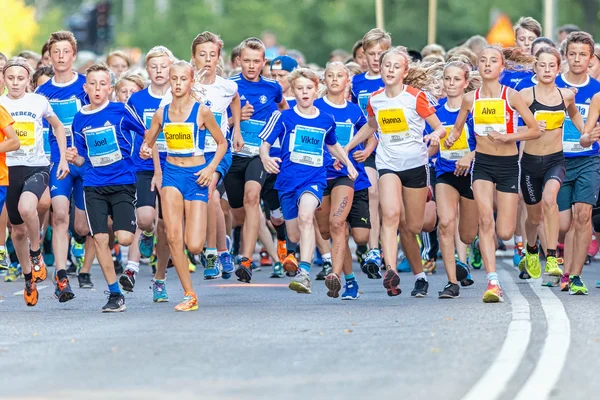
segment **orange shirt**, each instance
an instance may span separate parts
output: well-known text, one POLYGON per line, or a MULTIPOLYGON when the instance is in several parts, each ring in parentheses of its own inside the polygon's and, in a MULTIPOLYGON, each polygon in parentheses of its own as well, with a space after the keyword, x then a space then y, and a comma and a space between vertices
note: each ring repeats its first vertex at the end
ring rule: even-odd
MULTIPOLYGON (((14 124, 14 120, 4 107, 0 105, 0 142, 5 141, 5 136, 4 129, 10 125, 14 124)), ((6 153, 0 153, 0 186, 8 186, 9 183, 8 170, 6 163, 6 153)))

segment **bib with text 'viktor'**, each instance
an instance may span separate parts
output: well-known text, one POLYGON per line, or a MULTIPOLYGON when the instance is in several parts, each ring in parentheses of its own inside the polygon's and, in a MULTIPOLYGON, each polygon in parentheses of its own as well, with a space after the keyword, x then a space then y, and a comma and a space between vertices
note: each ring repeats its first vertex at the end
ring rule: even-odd
POLYGON ((31 121, 15 121, 13 127, 18 138, 20 143, 20 148, 13 153, 14 155, 19 156, 23 156, 28 155, 35 152, 36 143, 35 126, 35 122, 31 121))
POLYGON ((315 167, 323 167, 323 148, 326 131, 324 129, 297 125, 294 132, 291 136, 289 144, 290 148, 290 160, 295 163, 315 167))
MULTIPOLYGON (((213 153, 217 151, 217 144, 215 140, 208 129, 206 130, 205 139, 205 144, 204 149, 205 153, 213 153)), ((218 126, 221 127, 223 113, 212 112, 216 121, 218 126)))
POLYGON ((93 167, 101 167, 110 165, 121 160, 123 157, 117 142, 116 131, 114 126, 106 126, 97 128, 84 131, 85 138, 88 151, 88 156, 93 167))
POLYGON ((81 103, 79 99, 73 97, 73 98, 65 100, 55 100, 49 101, 55 114, 56 114, 58 118, 63 124, 65 129, 65 133, 67 137, 71 136, 72 132, 72 128, 71 127, 74 117, 81 108, 81 103))
POLYGON ((172 122, 164 124, 163 129, 167 148, 169 153, 176 155, 179 154, 189 154, 195 152, 194 137, 194 123, 184 122, 172 122))
POLYGON ((255 156, 259 154, 259 150, 262 140, 258 137, 263 128, 266 122, 255 120, 250 119, 245 121, 241 121, 240 126, 241 133, 244 141, 244 145, 242 149, 239 153, 248 156, 255 156))
POLYGON ((549 131, 560 128, 562 127, 566 116, 564 111, 536 111, 534 115, 536 121, 546 121, 546 130, 549 131))
MULTIPOLYGON (((336 122, 336 138, 338 143, 343 147, 344 147, 350 142, 353 137, 354 131, 354 125, 349 122, 336 122)), ((332 155, 332 158, 336 159, 336 157, 332 155)))
MULTIPOLYGON (((440 141, 441 148, 440 149, 440 153, 441 157, 445 159, 454 161, 459 160, 470 151, 468 145, 467 138, 467 134, 464 126, 460 136, 457 140, 456 140, 452 147, 448 148, 445 144, 444 140, 440 141)), ((449 135, 451 130, 454 126, 443 126, 446 130, 446 134, 449 135)))
POLYGON ((474 129, 476 134, 480 136, 487 136, 490 132, 495 131, 501 134, 506 134, 506 103, 504 99, 477 99, 475 102, 473 115, 474 129))
POLYGON ((390 108, 388 109, 382 109, 377 112, 377 121, 380 129, 382 142, 386 145, 397 145, 410 138, 410 130, 405 115, 404 108, 390 108))

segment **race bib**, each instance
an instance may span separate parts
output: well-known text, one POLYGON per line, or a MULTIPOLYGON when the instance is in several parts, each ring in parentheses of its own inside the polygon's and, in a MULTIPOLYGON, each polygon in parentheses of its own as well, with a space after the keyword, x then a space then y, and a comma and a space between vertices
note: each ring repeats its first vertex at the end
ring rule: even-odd
POLYGON ((116 131, 114 126, 106 126, 97 128, 84 131, 85 138, 88 151, 88 156, 93 167, 102 167, 110 165, 121 160, 123 157, 117 142, 116 131))
POLYGON ((403 108, 391 108, 389 109, 382 109, 377 112, 377 120, 380 130, 382 142, 386 145, 397 145, 410 138, 410 132, 403 108))
POLYGON ((315 167, 323 167, 323 153, 324 139, 326 132, 324 129, 297 125, 294 134, 291 135, 290 142, 290 160, 295 163, 315 167))
POLYGON ((473 117, 475 133, 480 136, 487 136, 489 132, 495 131, 501 134, 506 134, 506 102, 502 99, 479 99, 475 101, 473 117))
POLYGON ((36 143, 35 126, 35 122, 31 121, 16 121, 13 125, 16 134, 19 139, 20 144, 20 148, 14 151, 12 155, 18 156, 22 156, 29 155, 35 152, 36 143))
POLYGON ((537 122, 538 121, 546 121, 546 130, 549 131, 557 129, 562 127, 564 123, 566 115, 564 111, 536 111, 534 115, 537 122))
MULTIPOLYGON (((445 144, 444 140, 440 140, 440 154, 442 158, 455 161, 460 159, 469 152, 469 149, 467 139, 467 134, 464 126, 460 136, 457 140, 456 140, 452 147, 448 148, 445 144)), ((449 136, 451 130, 454 126, 445 126, 447 136, 449 136)))
POLYGON ((69 137, 72 135, 72 129, 71 127, 74 117, 81 108, 81 103, 79 99, 73 97, 73 98, 65 100, 56 100, 50 101, 53 111, 64 126, 66 136, 69 137))
POLYGON ((44 152, 48 159, 50 159, 51 155, 51 149, 49 135, 49 128, 43 128, 43 136, 44 152))
MULTIPOLYGON (((581 153, 587 151, 593 150, 593 145, 589 147, 585 148, 580 145, 579 141, 581 134, 577 129, 573 123, 570 118, 566 118, 564 125, 563 134, 563 151, 567 153, 581 153)), ((583 104, 585 105, 577 104, 577 108, 583 118, 583 122, 585 125, 589 111, 589 105, 583 104)))
MULTIPOLYGON (((217 144, 213 137, 208 130, 206 130, 205 135, 205 144, 204 149, 205 153, 213 153, 217 151, 217 144)), ((222 120, 222 113, 219 113, 213 112, 216 121, 220 128, 221 127, 223 126, 221 124, 222 120)), ((225 135, 225 132, 222 133, 225 135)))
POLYGON ((171 122, 163 125, 163 129, 166 145, 168 152, 174 155, 195 153, 194 136, 194 123, 182 122, 171 122))
MULTIPOLYGON (((351 122, 336 122, 336 138, 339 144, 344 147, 350 142, 353 136, 354 126, 351 122)), ((333 160, 337 158, 332 155, 333 160)))
POLYGON ((255 120, 250 119, 245 121, 241 121, 240 126, 242 136, 244 140, 244 145, 242 149, 239 153, 240 154, 248 156, 254 156, 259 154, 259 150, 262 140, 258 137, 263 128, 266 122, 255 120))
MULTIPOLYGON (((165 136, 163 130, 162 132, 161 130, 157 136, 156 143, 159 153, 163 153, 167 152, 167 148, 165 136)), ((146 130, 149 130, 151 126, 152 119, 154 115, 155 112, 151 112, 147 111, 143 113, 143 118, 145 125, 146 130)))
POLYGON ((371 94, 369 93, 363 93, 358 95, 358 104, 360 108, 365 116, 366 117, 368 117, 367 112, 368 101, 371 94))

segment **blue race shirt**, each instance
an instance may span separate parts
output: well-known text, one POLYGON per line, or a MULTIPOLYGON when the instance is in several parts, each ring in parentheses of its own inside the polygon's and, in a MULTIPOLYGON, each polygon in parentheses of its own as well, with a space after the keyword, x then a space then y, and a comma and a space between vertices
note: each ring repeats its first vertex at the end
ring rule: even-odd
POLYGON ((136 183, 136 168, 131 155, 133 148, 131 140, 131 131, 143 137, 145 130, 143 123, 131 108, 122 103, 108 102, 99 109, 90 111, 82 110, 75 115, 72 123, 75 145, 79 154, 85 159, 83 181, 85 187, 96 187, 131 184, 136 183))
MULTIPOLYGON (((151 123, 154 113, 158 110, 162 97, 152 94, 149 87, 141 91, 134 93, 129 99, 127 104, 143 122, 147 130, 150 129, 151 123)), ((138 171, 154 171, 153 159, 144 160, 138 155, 145 136, 134 135, 134 148, 132 158, 136 166, 138 171)), ((166 158, 166 144, 164 134, 161 130, 156 141, 160 157, 161 166, 164 166, 166 158)))
MULTIPOLYGON (((563 73, 556 78, 556 85, 560 88, 572 88, 576 89, 575 100, 576 106, 582 117, 585 125, 589 112, 589 107, 592 98, 596 93, 600 92, 600 82, 588 76, 586 82, 580 85, 575 85, 568 82, 563 73)), ((584 148, 578 143, 581 135, 567 115, 564 125, 563 132, 563 149, 565 158, 571 158, 598 155, 599 149, 597 141, 589 148, 584 148)))
POLYGON ((517 85, 515 89, 515 90, 520 91, 524 89, 529 88, 535 86, 538 82, 534 75, 529 78, 521 80, 517 85))
POLYGON ((367 117, 367 110, 368 100, 371 94, 379 89, 384 88, 384 84, 380 76, 381 75, 374 76, 370 76, 365 73, 353 76, 352 83, 351 96, 352 102, 358 105, 362 111, 365 117, 367 117))
MULTIPOLYGON (((82 106, 89 104, 89 99, 83 88, 87 78, 83 75, 77 74, 69 83, 56 83, 54 77, 44 84, 37 88, 36 93, 40 94, 47 98, 59 120, 63 123, 65 130, 67 147, 72 146, 72 124, 74 117, 80 110, 82 106)), ((50 125, 48 134, 51 155, 50 162, 60 162, 60 153, 57 141, 52 128, 50 125)))
MULTIPOLYGON (((465 155, 476 148, 476 138, 474 133, 472 116, 470 113, 467 120, 460 137, 451 148, 445 148, 444 143, 445 138, 440 141, 440 151, 433 158, 437 158, 435 168, 437 177, 445 173, 454 173, 457 161, 465 155)), ((439 106, 436 110, 436 115, 448 134, 454 125, 459 114, 461 108, 453 109, 448 107, 447 101, 444 101, 442 106, 439 106)), ((425 130, 425 135, 433 131, 431 127, 427 124, 425 130)))
POLYGON ((272 116, 260 134, 261 139, 272 145, 279 139, 281 146, 281 161, 280 170, 274 188, 285 193, 319 182, 326 186, 327 176, 327 167, 331 162, 331 156, 325 149, 325 145, 333 145, 337 143, 336 134, 336 124, 332 116, 317 109, 315 115, 308 115, 300 114, 296 108, 274 112, 272 116))
MULTIPOLYGON (((367 121, 359 107, 355 104, 348 102, 343 106, 331 103, 326 97, 322 97, 314 102, 314 106, 323 112, 329 114, 334 118, 336 125, 336 138, 338 143, 343 147, 347 145, 353 137, 367 121)), ((357 191, 365 189, 371 186, 368 176, 364 168, 364 164, 355 160, 352 155, 358 150, 364 150, 362 143, 351 150, 348 156, 358 173, 358 177, 354 183, 354 190, 357 191)), ((335 161, 332 157, 332 162, 327 165, 327 179, 332 179, 348 175, 347 167, 345 166, 340 170, 336 170, 333 166, 335 161)))
POLYGON ((501 84, 509 87, 515 89, 521 81, 529 79, 534 75, 533 71, 519 70, 511 71, 505 70, 502 74, 499 80, 501 84))
MULTIPOLYGON (((242 72, 229 78, 237 84, 242 109, 248 101, 253 107, 254 112, 250 119, 245 121, 241 121, 240 128, 244 141, 244 147, 240 152, 234 153, 234 156, 252 157, 257 156, 262 141, 258 136, 265 126, 266 121, 270 118, 274 111, 278 110, 277 105, 283 101, 282 87, 275 80, 267 79, 262 77, 256 82, 252 82, 243 77, 242 72)), ((276 156, 280 156, 276 153, 270 153, 276 156)))

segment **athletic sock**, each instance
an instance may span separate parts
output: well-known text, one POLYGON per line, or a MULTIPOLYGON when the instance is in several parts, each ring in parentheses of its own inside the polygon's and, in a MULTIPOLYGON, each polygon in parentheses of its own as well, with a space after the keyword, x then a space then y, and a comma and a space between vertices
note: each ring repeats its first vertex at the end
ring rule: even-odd
POLYGON ((301 269, 307 272, 308 273, 310 272, 311 264, 309 262, 301 261, 299 264, 300 269, 301 269))
POLYGON ((350 274, 344 276, 346 281, 346 282, 353 281, 355 280, 355 276, 354 273, 350 273, 350 274))
POLYGON ((126 268, 127 269, 134 271, 135 273, 139 273, 139 262, 132 261, 128 261, 126 268))
POLYGON ((204 252, 205 256, 208 257, 210 255, 214 255, 215 257, 219 254, 218 253, 216 248, 206 248, 204 252))
POLYGON ((24 273, 25 280, 26 282, 28 281, 32 281, 33 277, 32 276, 32 272, 28 273, 24 273))
POLYGON ((62 269, 57 271, 57 276, 59 280, 61 280, 65 278, 67 278, 67 274, 66 270, 62 269))
POLYGON ((41 250, 39 249, 35 251, 31 250, 29 250, 30 256, 30 257, 34 258, 40 256, 41 252, 41 250))
POLYGON ((111 294, 118 293, 116 294, 121 294, 121 291, 118 282, 114 282, 114 283, 108 285, 109 291, 111 294))
POLYGON ((331 253, 324 253, 326 254, 322 254, 322 259, 324 263, 327 262, 329 262, 331 265, 332 260, 331 253))
POLYGON ((364 245, 357 245, 357 251, 362 254, 364 254, 368 251, 368 247, 365 243, 364 245))
POLYGON ((546 255, 548 256, 546 257, 555 257, 556 259, 556 249, 547 249, 546 255))
POLYGON ((515 246, 517 243, 521 243, 523 242, 523 238, 524 237, 520 236, 515 235, 514 238, 515 246))
POLYGON ((282 224, 278 226, 274 225, 274 227, 276 231, 277 240, 286 240, 286 234, 285 223, 282 224))
POLYGON ((414 274, 415 281, 421 278, 422 278, 426 281, 427 281, 427 277, 425 273, 423 272, 419 273, 415 275, 414 274))
POLYGON ((488 282, 494 282, 494 280, 497 285, 498 281, 498 274, 495 272, 491 272, 486 275, 488 282))
POLYGON ((533 247, 530 247, 529 244, 526 245, 527 249, 527 253, 532 254, 537 254, 539 250, 537 244, 533 247))

